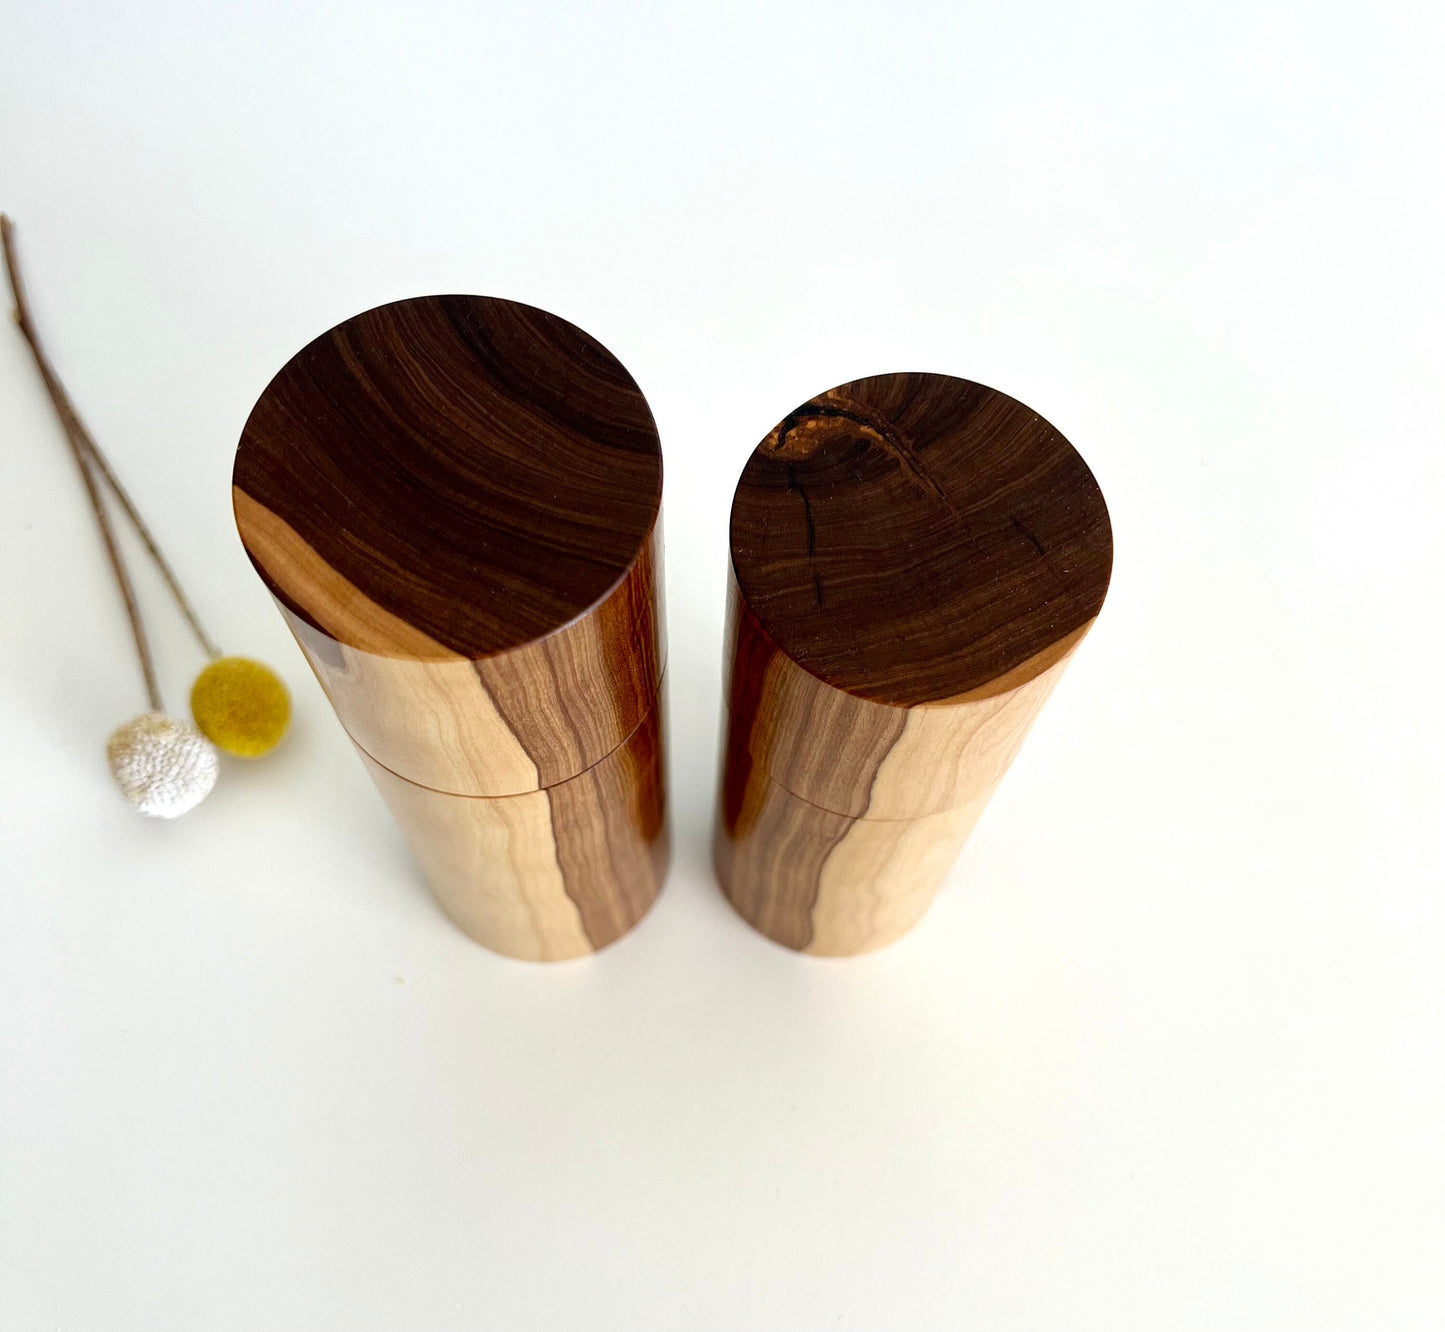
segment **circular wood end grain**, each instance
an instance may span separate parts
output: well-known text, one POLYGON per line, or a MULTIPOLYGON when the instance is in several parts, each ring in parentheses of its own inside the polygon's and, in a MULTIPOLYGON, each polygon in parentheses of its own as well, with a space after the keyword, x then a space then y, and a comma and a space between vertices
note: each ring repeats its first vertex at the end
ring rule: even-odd
POLYGON ((662 475, 659 439, 647 402, 628 372, 597 340, 561 318, 518 302, 448 294, 395 302, 357 315, 313 341, 287 363, 262 394, 246 424, 234 463, 234 493, 241 538, 264 581, 289 610, 337 641, 399 657, 481 659, 545 636, 596 606, 625 575, 648 540, 659 511, 662 475))
POLYGON ((1101 492, 1084 460, 1057 430, 1025 404, 981 384, 938 374, 898 373, 860 379, 821 394, 790 413, 757 447, 743 471, 730 517, 732 558, 739 589, 759 624, 781 650, 827 685, 876 702, 907 707, 959 698, 999 683, 1020 684, 1044 669, 1100 611, 1113 564, 1110 521, 1101 492))

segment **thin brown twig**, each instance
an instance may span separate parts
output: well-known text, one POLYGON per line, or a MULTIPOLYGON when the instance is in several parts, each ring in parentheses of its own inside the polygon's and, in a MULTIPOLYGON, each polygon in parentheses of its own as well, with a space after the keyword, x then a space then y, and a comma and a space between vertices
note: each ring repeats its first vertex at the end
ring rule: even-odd
POLYGON ((178 607, 207 655, 214 660, 222 655, 221 650, 208 635, 151 533, 99 447, 81 423, 77 421, 81 434, 81 442, 106 483, 126 514, 176 601, 178 607))
MULTIPOLYGON (((62 421, 67 431, 74 433, 126 515, 169 589, 180 611, 206 654, 213 659, 220 657, 223 653, 206 631, 154 537, 96 441, 66 398, 62 421)), ((12 272, 12 287, 19 273, 12 259, 13 239, 8 242, 7 263, 12 272)), ((36 351, 33 324, 30 320, 30 331, 25 335, 36 351)), ((52 370, 51 377, 57 385, 58 379, 52 370)), ((17 304, 23 302, 23 295, 17 297, 17 304)), ((29 321, 28 309, 25 318, 29 321)))
POLYGON ((87 490, 102 539, 125 604, 133 635, 151 708, 158 712, 163 709, 150 650, 131 581, 119 548, 83 442, 87 437, 62 385, 45 355, 29 312, 15 254, 12 223, 8 216, 0 213, 0 240, 3 244, 6 267, 15 304, 14 318, 29 346, 58 416, 87 490))

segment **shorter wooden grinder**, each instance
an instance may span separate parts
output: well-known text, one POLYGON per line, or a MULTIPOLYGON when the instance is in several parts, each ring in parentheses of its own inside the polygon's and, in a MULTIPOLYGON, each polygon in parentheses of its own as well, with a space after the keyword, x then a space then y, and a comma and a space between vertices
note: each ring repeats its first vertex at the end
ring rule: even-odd
POLYGON ((1088 467, 1063 436, 1028 407, 984 385, 935 374, 892 374, 858 380, 821 394, 786 417, 755 450, 743 471, 732 509, 728 687, 722 806, 715 846, 718 874, 730 902, 763 934, 794 949, 835 956, 865 951, 894 940, 921 917, 1074 650, 1101 610, 1112 566, 1112 537, 1105 502, 1088 467))
POLYGON ((560 318, 521 304, 470 295, 398 301, 352 318, 306 346, 275 376, 250 415, 236 455, 233 496, 241 539, 448 913, 471 936, 500 953, 543 961, 582 955, 617 939, 643 916, 660 888, 666 865, 661 690, 664 662, 659 590, 661 459, 658 436, 646 402, 625 368, 593 338, 560 318))

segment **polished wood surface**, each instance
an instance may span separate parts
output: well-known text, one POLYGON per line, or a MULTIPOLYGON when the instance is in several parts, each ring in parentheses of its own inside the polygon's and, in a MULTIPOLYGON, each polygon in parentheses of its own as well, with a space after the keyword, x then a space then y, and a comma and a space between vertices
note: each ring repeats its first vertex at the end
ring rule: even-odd
POLYGON ((647 403, 625 369, 595 340, 557 317, 514 302, 450 295, 399 302, 355 317, 308 345, 273 379, 246 423, 236 459, 232 488, 238 527, 253 564, 274 594, 345 727, 372 757, 408 780, 460 795, 506 795, 550 786, 597 762, 627 737, 652 704, 664 666, 659 597, 661 453, 647 403))
POLYGON ((656 894, 665 860, 660 749, 664 633, 661 615, 661 448, 647 403, 626 370, 594 339, 555 315, 511 302, 464 295, 400 301, 354 317, 307 345, 272 380, 246 422, 233 473, 233 503, 243 544, 450 913, 487 946, 521 957, 559 958, 604 945, 636 921, 656 894))
POLYGON ((890 374, 861 379, 821 394, 785 417, 751 455, 737 488, 731 519, 733 565, 742 594, 767 631, 807 673, 845 693, 902 708, 951 700, 997 683, 1095 618, 1104 599, 1113 558, 1110 526, 1102 495, 1083 459, 1045 419, 1007 395, 965 380, 934 374, 890 374))
POLYGON ((904 708, 880 704, 832 688, 806 672, 770 639, 730 577, 727 633, 731 662, 725 736, 725 809, 755 766, 805 800, 846 816, 891 819, 910 818, 946 810, 970 799, 981 782, 992 781, 1006 769, 1090 623, 1080 627, 992 687, 982 687, 948 703, 904 708))
POLYGON ((638 922, 651 906, 664 880, 669 856, 663 761, 662 710, 653 708, 622 747, 585 772, 549 788, 501 798, 467 797, 434 791, 401 778, 360 751, 363 762, 401 828, 442 908, 461 929, 493 951, 527 960, 556 961, 583 955, 612 943, 638 922))
MULTIPOLYGON (((471 296, 438 296, 394 302, 349 319, 303 348, 271 381, 246 423, 235 464, 234 485, 297 532, 344 581, 446 653, 475 660, 533 641, 595 607, 629 568, 654 525, 661 494, 661 449, 647 402, 626 370, 600 343, 562 318, 516 302, 471 296)), ((325 633, 348 629, 348 606, 294 603, 286 574, 257 562, 258 571, 280 600, 325 633)), ((419 644, 409 639, 394 645, 397 655, 415 656, 419 644)))
POLYGON ((982 788, 972 800, 948 810, 913 819, 867 819, 838 814, 796 797, 756 768, 735 796, 737 803, 717 825, 714 842, 714 866, 731 902, 742 916, 765 935, 790 948, 819 955, 840 956, 877 949, 902 935, 923 916, 994 788, 982 788))
POLYGON ((937 375, 876 376, 831 390, 794 411, 764 439, 745 467, 732 512, 728 645, 730 662, 716 864, 724 890, 744 917, 777 941, 802 950, 834 954, 863 951, 896 937, 920 916, 1104 601, 1112 560, 1112 536, 1102 494, 1082 459, 1056 430, 1024 405, 981 385, 937 375))
POLYGON ((234 502, 249 551, 286 575, 294 600, 329 609, 345 598, 344 642, 279 602, 282 613, 344 725, 361 746, 399 775, 425 786, 467 795, 509 795, 550 786, 601 760, 630 734, 655 698, 665 663, 660 607, 661 523, 640 547, 627 573, 598 607, 543 638, 485 658, 469 659, 445 652, 419 630, 341 586, 338 577, 295 532, 238 490, 234 502), (397 655, 401 643, 412 647, 413 656, 397 655))

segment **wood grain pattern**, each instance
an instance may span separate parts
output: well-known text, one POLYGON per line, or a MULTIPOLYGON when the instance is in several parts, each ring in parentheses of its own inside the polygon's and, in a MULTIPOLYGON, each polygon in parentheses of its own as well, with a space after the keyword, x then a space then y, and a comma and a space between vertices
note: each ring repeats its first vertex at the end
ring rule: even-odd
POLYGON ((1101 493, 1081 458, 1053 427, 1015 400, 979 385, 938 375, 877 376, 832 389, 788 415, 757 448, 744 469, 733 508, 728 642, 730 655, 721 806, 715 857, 724 891, 747 920, 787 946, 828 954, 862 951, 893 939, 920 916, 1102 604, 1112 563, 1112 536, 1101 493))
POLYGON ((997 682, 1097 616, 1107 588, 1112 558, 1111 530, 1102 495, 1082 458, 1046 420, 1009 396, 966 380, 933 374, 890 374, 863 379, 828 391, 788 414, 750 456, 735 495, 731 524, 734 571, 744 598, 773 638, 809 674, 845 693, 902 708, 952 700, 997 682))
POLYGON ((714 865, 729 900, 743 918, 764 934, 787 947, 819 955, 842 956, 877 949, 902 935, 923 916, 994 788, 981 788, 971 800, 954 808, 914 819, 871 819, 846 816, 799 799, 755 767, 741 793, 732 821, 720 820, 714 839, 714 865))
POLYGON ((835 690, 810 675, 771 641, 730 577, 727 641, 733 646, 725 740, 725 783, 743 783, 753 767, 761 767, 785 788, 812 804, 851 817, 901 819, 944 811, 969 800, 980 784, 1001 777, 1092 620, 1003 680, 1001 689, 980 688, 945 705, 929 704, 907 709, 877 703, 835 690))
POLYGON ((448 906, 476 936, 518 956, 564 956, 608 941, 638 918, 657 888, 655 856, 638 856, 639 834, 624 816, 644 788, 661 790, 660 755, 639 740, 658 728, 664 645, 661 611, 660 445, 648 406, 627 371, 594 339, 555 315, 511 302, 466 295, 400 301, 354 317, 309 344, 276 375, 247 420, 236 456, 232 495, 241 538, 349 735, 359 747, 448 906), (595 785, 641 756, 656 770, 622 785, 595 785), (617 810, 569 806, 580 790, 619 801, 617 810), (471 866, 477 901, 463 893, 458 866, 471 866), (602 856, 615 873, 575 862, 583 852, 602 856), (535 935, 504 923, 507 902, 535 935), (483 845, 501 858, 485 873, 483 845), (563 816, 579 820, 574 831, 554 827, 563 816), (484 818, 486 800, 504 801, 484 818))
POLYGON ((238 489, 233 499, 249 552, 286 577, 293 601, 313 608, 306 619, 281 602, 282 613, 344 725, 361 746, 394 772, 421 785, 467 795, 509 795, 553 785, 596 763, 629 735, 655 698, 665 665, 658 578, 661 561, 660 523, 642 544, 625 576, 599 606, 544 638, 474 661, 448 652, 416 628, 348 587, 291 528, 238 489), (335 633, 322 632, 316 622, 335 625, 335 633))
POLYGON ((623 745, 587 771, 547 789, 505 797, 462 797, 431 790, 397 776, 357 747, 366 767, 400 826, 442 908, 463 931, 493 951, 526 960, 555 961, 584 955, 613 943, 647 914, 662 884, 670 858, 663 763, 662 711, 655 707, 623 745))
MULTIPOLYGON (((510 301, 470 296, 438 296, 394 302, 349 319, 303 348, 272 380, 246 422, 235 464, 234 485, 288 524, 346 581, 448 653, 477 660, 542 638, 599 604, 627 571, 654 525, 661 497, 661 454, 655 426, 642 393, 621 364, 592 337, 555 315, 510 301)), ((317 608, 292 602, 292 590, 281 574, 258 562, 257 570, 279 599, 306 620, 317 608)), ((331 633, 335 618, 314 626, 331 633)), ((414 655, 410 642, 397 655, 414 655)))
POLYGON ((595 340, 553 315, 505 300, 451 296, 399 302, 356 316, 309 344, 272 381, 245 424, 232 483, 238 526, 251 560, 277 599, 345 727, 374 758, 408 780, 460 795, 505 795, 552 785, 597 762, 626 737, 652 705, 664 665, 659 606, 661 453, 650 411, 632 378, 595 340))

